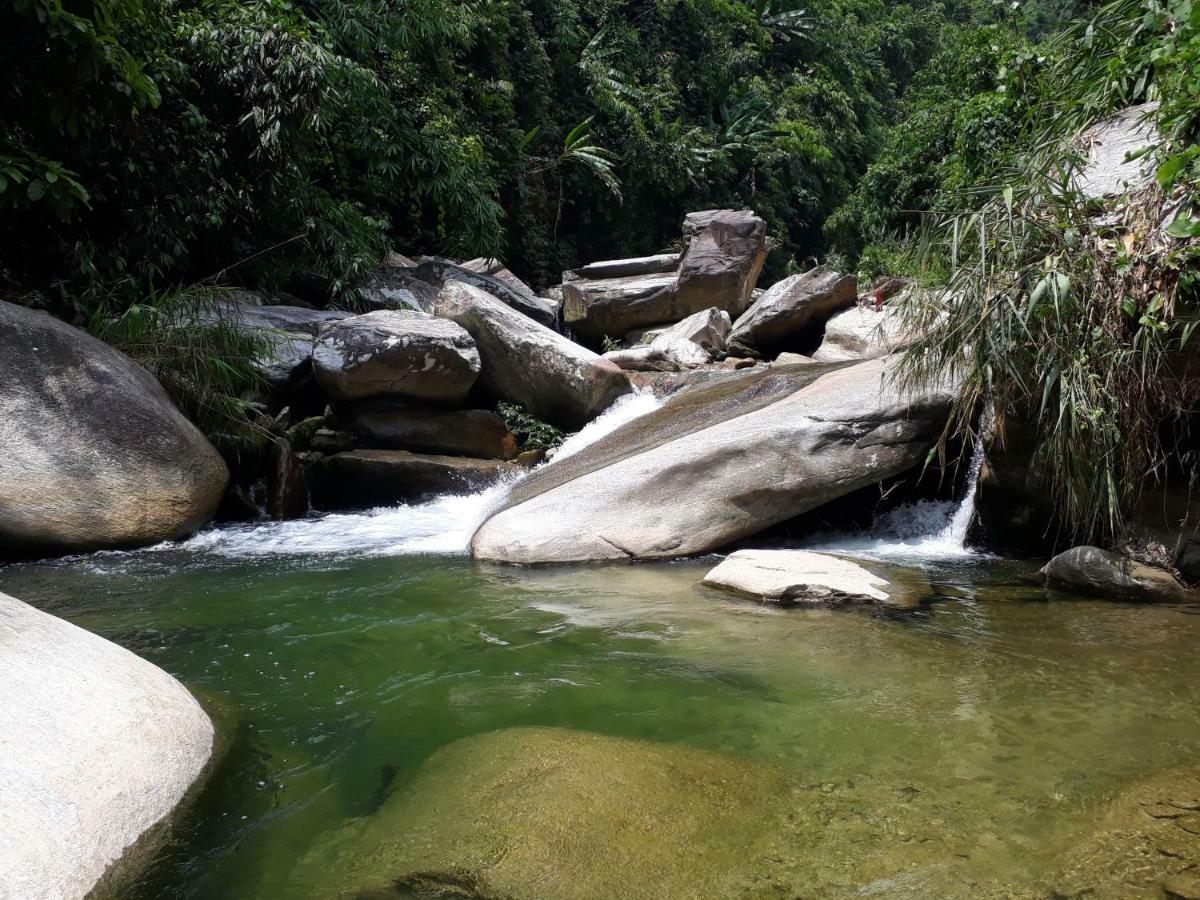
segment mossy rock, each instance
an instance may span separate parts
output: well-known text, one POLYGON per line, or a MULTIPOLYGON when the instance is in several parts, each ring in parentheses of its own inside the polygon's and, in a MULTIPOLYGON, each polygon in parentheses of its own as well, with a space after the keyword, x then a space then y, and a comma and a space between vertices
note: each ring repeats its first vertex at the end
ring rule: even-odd
POLYGON ((434 753, 408 787, 389 798, 376 814, 349 825, 306 858, 296 880, 318 895, 363 898, 395 897, 558 898, 792 896, 759 874, 772 868, 774 835, 783 826, 794 788, 785 774, 772 767, 699 750, 551 728, 518 728, 463 739, 434 753))

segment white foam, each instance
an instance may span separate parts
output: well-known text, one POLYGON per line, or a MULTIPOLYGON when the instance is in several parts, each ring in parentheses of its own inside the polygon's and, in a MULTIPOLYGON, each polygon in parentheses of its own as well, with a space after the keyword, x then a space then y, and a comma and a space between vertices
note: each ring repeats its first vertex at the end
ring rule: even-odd
POLYGON ((966 545, 967 532, 974 517, 978 479, 983 460, 983 441, 977 441, 968 471, 966 488, 960 501, 921 501, 896 507, 876 521, 870 533, 853 535, 828 535, 817 539, 807 549, 839 553, 882 561, 895 560, 914 562, 976 558, 984 555, 966 545))
MULTIPOLYGON (((383 507, 354 514, 331 514, 291 521, 225 526, 204 531, 181 544, 158 545, 163 549, 184 549, 231 557, 260 557, 282 555, 391 556, 424 554, 439 555, 462 555, 468 553, 471 537, 483 522, 504 503, 515 484, 525 475, 523 471, 498 484, 470 495, 443 495, 425 503, 383 507)), ((623 396, 606 411, 561 445, 544 466, 573 455, 621 426, 657 408, 662 402, 647 390, 623 396)))

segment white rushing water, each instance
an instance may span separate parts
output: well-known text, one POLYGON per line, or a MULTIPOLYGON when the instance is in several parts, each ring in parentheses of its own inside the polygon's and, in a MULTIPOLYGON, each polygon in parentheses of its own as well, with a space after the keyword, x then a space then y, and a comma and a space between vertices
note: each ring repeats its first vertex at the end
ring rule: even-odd
POLYGON ((922 501, 897 507, 878 519, 869 533, 848 535, 842 534, 820 536, 807 548, 813 550, 835 552, 877 560, 925 561, 974 557, 981 555, 966 545, 967 533, 975 512, 975 501, 979 475, 984 456, 983 441, 977 441, 968 470, 964 495, 959 501, 922 501))
MULTIPOLYGON (((220 526, 199 533, 183 543, 158 545, 162 549, 188 549, 232 557, 261 557, 292 554, 327 554, 352 556, 385 556, 423 554, 457 555, 467 553, 471 536, 490 515, 502 506, 515 484, 525 476, 523 472, 477 493, 466 495, 445 495, 424 503, 382 507, 358 513, 330 514, 289 521, 220 526)), ((630 421, 655 410, 662 402, 648 391, 637 391, 623 397, 579 432, 569 437, 551 456, 551 461, 561 460, 576 453, 630 421)))

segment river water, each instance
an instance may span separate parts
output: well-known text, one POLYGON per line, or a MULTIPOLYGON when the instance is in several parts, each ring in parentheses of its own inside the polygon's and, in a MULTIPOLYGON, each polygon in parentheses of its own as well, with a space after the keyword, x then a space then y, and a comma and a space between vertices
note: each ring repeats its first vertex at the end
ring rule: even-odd
POLYGON ((477 563, 462 553, 472 528, 504 497, 504 486, 483 494, 375 513, 209 531, 179 546, 0 567, 0 589, 128 647, 181 679, 212 705, 232 736, 227 757, 155 866, 125 895, 134 898, 307 898, 313 890, 297 873, 297 861, 341 824, 372 811, 388 791, 401 789, 429 754, 457 739, 512 726, 557 726, 714 750, 782 766, 844 806, 845 852, 813 854, 813 896, 973 896, 963 885, 1033 885, 1053 870, 1060 837, 1091 826, 1114 795, 1149 772, 1200 761, 1200 609, 1084 600, 1041 588, 1030 565, 975 555, 947 534, 958 508, 911 508, 870 539, 826 535, 823 545, 904 566, 886 571, 922 598, 916 611, 779 610, 729 597, 699 584, 715 558, 668 563, 518 568, 477 563), (931 832, 955 851, 934 863, 913 854, 931 832), (938 531, 913 536, 910 523, 938 531))

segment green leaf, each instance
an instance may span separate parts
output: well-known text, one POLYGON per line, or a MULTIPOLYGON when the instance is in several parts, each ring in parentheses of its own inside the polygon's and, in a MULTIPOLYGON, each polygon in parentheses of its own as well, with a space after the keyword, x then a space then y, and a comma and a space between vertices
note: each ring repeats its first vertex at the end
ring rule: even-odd
POLYGON ((1193 219, 1181 212, 1165 230, 1167 235, 1174 238, 1182 239, 1194 237, 1200 237, 1200 220, 1193 219))
POLYGON ((38 201, 44 197, 45 193, 45 185, 41 180, 35 179, 28 184, 27 191, 27 195, 30 201, 38 201))

